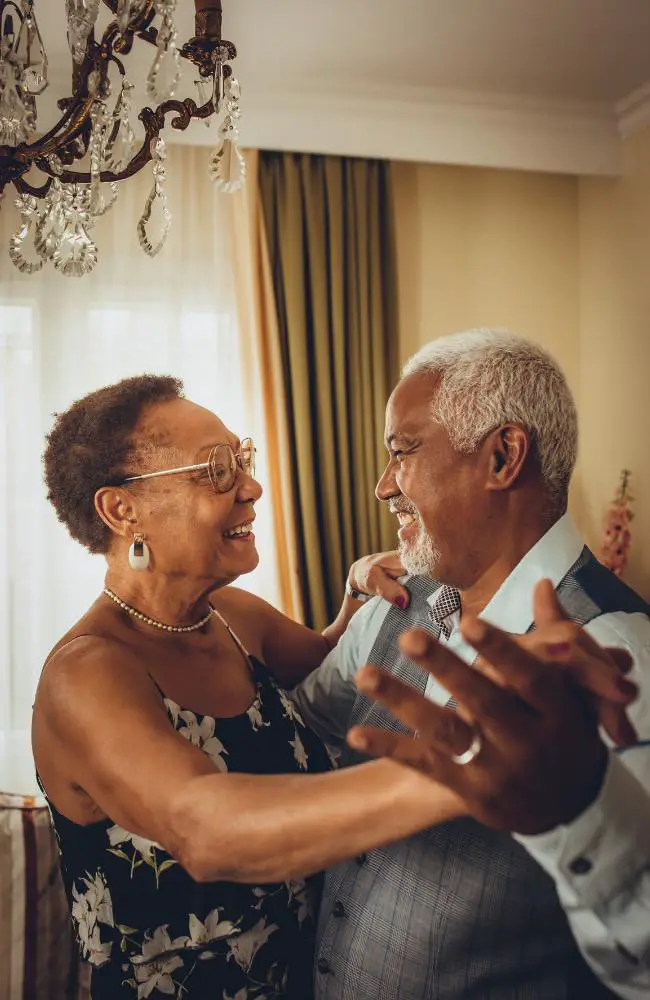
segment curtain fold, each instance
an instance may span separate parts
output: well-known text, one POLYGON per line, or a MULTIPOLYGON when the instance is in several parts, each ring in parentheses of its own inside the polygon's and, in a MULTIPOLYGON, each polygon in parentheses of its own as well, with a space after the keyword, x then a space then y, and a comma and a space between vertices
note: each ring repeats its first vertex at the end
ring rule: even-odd
POLYGON ((278 608, 296 621, 304 621, 304 609, 299 567, 299 556, 295 523, 294 491, 286 486, 291 480, 289 427, 286 419, 287 399, 284 390, 277 315, 265 228, 261 210, 258 184, 259 154, 254 149, 245 153, 247 164, 247 184, 230 198, 230 245, 243 364, 247 396, 255 410, 254 419, 255 426, 264 426, 268 457, 263 483, 266 496, 262 503, 270 503, 274 541, 277 554, 277 582, 278 608))
POLYGON ((259 187, 271 263, 284 387, 285 420, 289 431, 290 487, 293 499, 298 568, 306 622, 321 629, 338 609, 349 564, 361 554, 394 546, 394 527, 374 497, 374 487, 384 462, 382 441, 385 403, 397 373, 396 276, 389 165, 382 161, 264 152, 259 155, 259 187))

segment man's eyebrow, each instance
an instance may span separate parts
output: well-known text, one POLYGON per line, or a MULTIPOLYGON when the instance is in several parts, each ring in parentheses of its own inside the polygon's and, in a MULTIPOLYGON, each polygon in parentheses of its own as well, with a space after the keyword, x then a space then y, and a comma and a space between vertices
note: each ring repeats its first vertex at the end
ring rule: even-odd
POLYGON ((400 441, 409 444, 413 443, 415 439, 410 435, 404 432, 395 432, 385 439, 385 446, 389 451, 395 441, 400 441))

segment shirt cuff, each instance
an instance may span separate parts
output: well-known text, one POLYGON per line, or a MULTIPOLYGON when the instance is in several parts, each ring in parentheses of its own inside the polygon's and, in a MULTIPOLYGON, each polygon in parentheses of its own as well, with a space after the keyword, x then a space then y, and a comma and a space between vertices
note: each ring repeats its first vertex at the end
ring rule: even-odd
POLYGON ((610 753, 610 758, 602 789, 594 803, 570 824, 536 836, 516 836, 516 838, 556 882, 561 893, 571 889, 582 905, 606 921, 613 908, 618 910, 624 897, 634 897, 639 881, 650 876, 650 798, 646 789, 614 753, 610 753))

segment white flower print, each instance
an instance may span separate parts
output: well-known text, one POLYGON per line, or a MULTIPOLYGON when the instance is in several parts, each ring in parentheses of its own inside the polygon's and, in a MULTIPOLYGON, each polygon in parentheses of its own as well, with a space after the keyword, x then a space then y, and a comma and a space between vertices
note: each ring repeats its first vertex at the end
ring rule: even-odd
POLYGON ((164 703, 171 720, 175 728, 176 728, 180 711, 180 706, 174 702, 169 699, 164 699, 164 703))
POLYGON ((248 718, 254 731, 258 731, 261 727, 269 726, 270 722, 264 721, 259 705, 260 703, 258 698, 247 711, 248 718))
POLYGON ((179 938, 172 941, 168 933, 168 925, 163 925, 155 930, 152 936, 143 943, 141 955, 135 956, 131 959, 138 988, 138 1000, 148 997, 155 989, 164 994, 174 995, 176 991, 176 985, 170 974, 182 967, 184 963, 178 955, 166 955, 165 953, 187 946, 187 938, 179 938))
POLYGON ((277 688, 284 712, 283 713, 285 717, 299 723, 304 729, 306 727, 302 717, 294 702, 287 695, 284 690, 277 688))
POLYGON ((302 925, 305 919, 311 915, 312 909, 308 883, 303 879, 299 880, 291 880, 286 883, 289 893, 289 903, 295 901, 298 905, 298 910, 297 914, 299 925, 302 925))
POLYGON ((85 948, 84 957, 88 963, 99 967, 105 964, 111 958, 112 945, 112 941, 101 942, 100 927, 96 924, 85 943, 85 948))
MULTIPOLYGON (((220 921, 221 908, 216 908, 207 915, 205 923, 201 922, 195 914, 189 914, 189 926, 190 936, 187 946, 199 948, 202 946, 211 944, 216 941, 239 933, 238 928, 230 921, 226 920, 220 921)), ((208 952, 204 957, 211 957, 208 952)))
POLYGON ((155 842, 131 833, 118 825, 112 825, 107 832, 112 847, 126 843, 132 843, 135 850, 143 859, 149 863, 154 859, 154 849, 164 850, 161 846, 155 842))
POLYGON ((77 923, 78 936, 84 956, 91 963, 98 966, 104 964, 110 957, 112 942, 101 943, 99 923, 113 928, 114 920, 111 895, 101 873, 97 871, 94 877, 81 878, 81 881, 86 888, 84 893, 73 882, 72 889, 73 902, 71 911, 73 920, 77 923))
POLYGON ((308 764, 308 756, 306 750, 296 729, 295 734, 295 740, 289 741, 290 745, 293 749, 295 758, 300 768, 306 771, 308 764))
POLYGON ((178 718, 186 724, 176 729, 180 734, 209 757, 217 769, 222 772, 228 772, 228 767, 222 755, 229 755, 222 742, 214 735, 215 729, 215 719, 209 716, 204 716, 200 724, 195 713, 187 710, 179 711, 178 718))
POLYGON ((177 864, 176 860, 170 857, 164 859, 159 865, 156 850, 164 852, 164 848, 159 844, 155 842, 131 833, 118 825, 114 825, 107 830, 111 846, 107 850, 114 855, 125 860, 130 864, 132 878, 136 869, 144 862, 153 870, 157 885, 159 885, 160 876, 169 868, 177 864), (132 843, 133 849, 130 857, 121 845, 132 843))
POLYGON ((278 925, 272 924, 267 926, 266 918, 262 918, 253 928, 234 937, 229 944, 229 950, 228 959, 233 958, 241 968, 248 972, 251 968, 255 956, 259 950, 266 942, 273 932, 279 929, 278 925))
POLYGON ((323 744, 331 765, 334 770, 338 769, 339 765, 339 760, 341 756, 341 750, 327 744, 323 744))
POLYGON ((267 894, 266 891, 259 887, 255 887, 252 891, 254 896, 258 899, 257 903, 252 907, 257 910, 261 910, 264 900, 267 894))

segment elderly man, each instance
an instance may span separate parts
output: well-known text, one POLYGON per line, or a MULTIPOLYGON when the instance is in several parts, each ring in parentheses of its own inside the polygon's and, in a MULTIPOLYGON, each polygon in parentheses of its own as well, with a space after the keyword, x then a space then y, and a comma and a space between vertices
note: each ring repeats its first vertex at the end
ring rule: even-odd
MULTIPOLYGON (((375 597, 359 610, 337 648, 294 694, 310 724, 341 751, 344 765, 367 754, 393 755, 449 785, 464 798, 471 818, 447 823, 337 867, 327 875, 319 932, 316 986, 317 1000, 593 1000, 614 995, 637 1000, 650 995, 650 747, 650 643, 650 607, 593 559, 566 513, 569 483, 576 457, 577 423, 574 403, 562 372, 545 352, 518 337, 494 331, 477 331, 429 343, 408 363, 387 407, 386 434, 389 462, 376 493, 400 519, 400 545, 411 601, 406 611, 375 597), (510 641, 505 634, 529 633, 534 621, 562 625, 563 612, 585 628, 580 643, 623 648, 632 654, 640 694, 631 711, 640 739, 623 754, 607 749, 595 718, 565 672, 519 651, 517 665, 501 675, 486 667, 510 641), (477 649, 484 657, 473 670, 477 649)), ((561 661, 564 643, 552 651, 561 661)))

